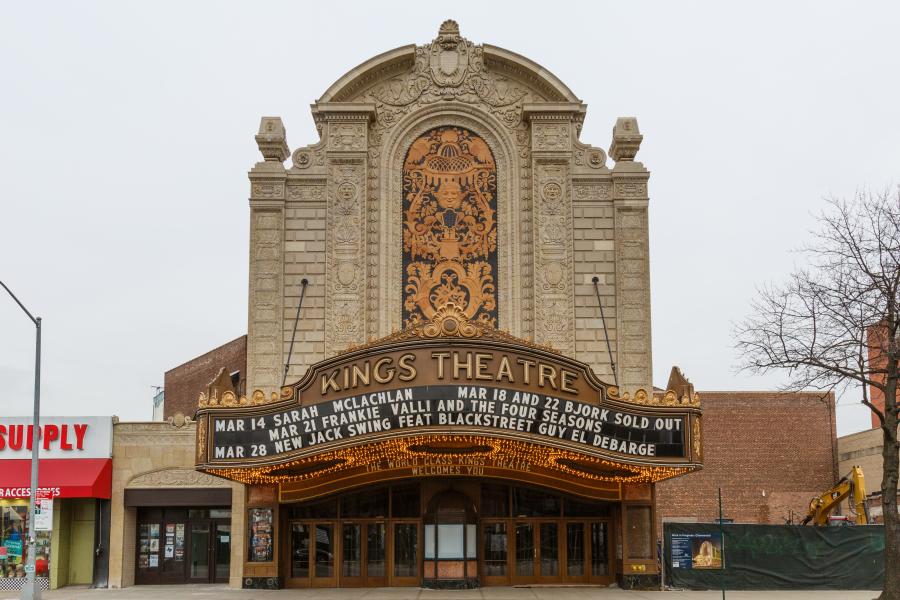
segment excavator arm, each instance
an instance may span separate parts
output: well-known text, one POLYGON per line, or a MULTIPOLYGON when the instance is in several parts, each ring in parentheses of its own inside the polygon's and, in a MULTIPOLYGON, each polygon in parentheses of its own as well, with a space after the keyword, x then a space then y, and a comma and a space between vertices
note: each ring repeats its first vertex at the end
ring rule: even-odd
POLYGON ((839 506, 846 499, 852 496, 852 502, 856 515, 856 524, 865 525, 869 522, 868 507, 866 501, 866 493, 862 469, 855 465, 849 474, 841 479, 833 488, 814 498, 810 501, 808 514, 801 523, 805 525, 811 522, 815 525, 823 526, 828 524, 828 518, 839 506))

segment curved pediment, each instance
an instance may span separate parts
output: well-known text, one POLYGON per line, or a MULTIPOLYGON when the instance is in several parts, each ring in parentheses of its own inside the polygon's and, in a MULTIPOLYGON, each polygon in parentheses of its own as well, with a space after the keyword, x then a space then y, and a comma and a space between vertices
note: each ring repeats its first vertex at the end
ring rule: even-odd
POLYGON ((525 92, 522 87, 528 88, 533 100, 552 102, 580 102, 573 92, 559 79, 549 71, 533 61, 514 52, 490 44, 476 45, 461 36, 458 24, 449 19, 442 24, 436 38, 431 42, 422 46, 410 45, 402 46, 375 56, 346 73, 326 90, 317 103, 381 100, 389 104, 413 102, 421 97, 448 98, 477 98, 493 103, 502 102, 516 94, 525 92))
POLYGON ((194 487, 230 487, 229 481, 192 469, 167 468, 150 471, 136 475, 126 484, 126 488, 171 488, 194 487))

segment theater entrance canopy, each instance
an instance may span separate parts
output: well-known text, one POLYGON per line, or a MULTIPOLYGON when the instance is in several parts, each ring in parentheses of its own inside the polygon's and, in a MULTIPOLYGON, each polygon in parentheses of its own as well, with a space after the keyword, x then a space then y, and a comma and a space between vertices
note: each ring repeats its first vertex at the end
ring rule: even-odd
POLYGON ((544 486, 591 499, 621 500, 624 485, 657 482, 701 467, 699 399, 695 396, 678 397, 674 391, 652 395, 640 389, 632 398, 598 379, 587 365, 496 329, 484 322, 471 321, 451 303, 438 310, 433 319, 418 322, 402 331, 315 364, 298 383, 282 388, 281 398, 268 399, 260 393, 248 399, 229 392, 201 397, 198 428, 197 469, 249 484, 276 484, 281 502, 307 500, 361 485, 397 480, 458 477, 494 478, 544 486))

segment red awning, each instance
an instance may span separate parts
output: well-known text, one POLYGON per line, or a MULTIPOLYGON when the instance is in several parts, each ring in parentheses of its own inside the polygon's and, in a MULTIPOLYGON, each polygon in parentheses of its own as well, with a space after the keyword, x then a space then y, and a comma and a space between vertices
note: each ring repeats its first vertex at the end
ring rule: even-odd
MULTIPOLYGON (((99 498, 110 499, 111 493, 112 459, 105 458, 95 459, 48 459, 39 460, 39 488, 46 488, 52 490, 52 497, 71 498, 99 498)), ((0 498, 21 498, 30 496, 31 468, 31 459, 0 460, 0 498)))

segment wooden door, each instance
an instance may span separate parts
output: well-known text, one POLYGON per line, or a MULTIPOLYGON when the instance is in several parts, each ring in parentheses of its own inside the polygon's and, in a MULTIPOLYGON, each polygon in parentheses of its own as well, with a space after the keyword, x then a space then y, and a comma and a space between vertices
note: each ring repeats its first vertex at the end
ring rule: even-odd
POLYGON ((509 520, 484 520, 480 526, 481 534, 479 539, 481 562, 481 579, 484 585, 510 585, 510 574, 514 566, 510 550, 511 543, 509 534, 510 524, 509 520))
POLYGON ((339 532, 336 521, 291 521, 290 526, 289 555, 290 561, 286 583, 288 587, 336 587, 338 580, 338 549, 337 536, 339 532))
POLYGON ((420 585, 423 555, 422 554, 422 534, 421 521, 393 521, 391 527, 390 559, 389 563, 390 573, 390 586, 416 586, 420 585))
POLYGON ((310 543, 310 578, 312 587, 337 587, 337 565, 338 553, 337 540, 338 532, 337 523, 316 521, 312 523, 309 532, 311 536, 310 543))
POLYGON ((562 523, 557 520, 542 520, 537 523, 537 573, 537 579, 539 583, 556 583, 562 580, 562 554, 561 550, 562 542, 560 533, 562 523))
POLYGON ((564 523, 563 555, 562 576, 565 583, 586 583, 589 579, 588 571, 589 567, 587 541, 589 535, 588 524, 583 521, 568 521, 564 523))
POLYGON ((388 583, 388 564, 387 541, 388 537, 387 524, 383 521, 371 521, 366 523, 363 529, 364 583, 365 587, 386 587, 388 583))
POLYGON ((536 583, 538 571, 537 560, 537 530, 535 520, 527 521, 512 521, 511 530, 509 538, 511 561, 510 579, 512 584, 521 584, 536 583))
POLYGON ((615 577, 614 562, 614 550, 612 545, 614 538, 611 520, 598 520, 586 523, 587 527, 587 536, 586 545, 588 561, 586 569, 590 583, 607 584, 613 582, 615 577))

